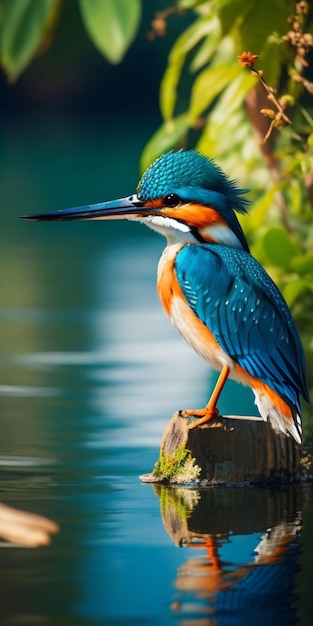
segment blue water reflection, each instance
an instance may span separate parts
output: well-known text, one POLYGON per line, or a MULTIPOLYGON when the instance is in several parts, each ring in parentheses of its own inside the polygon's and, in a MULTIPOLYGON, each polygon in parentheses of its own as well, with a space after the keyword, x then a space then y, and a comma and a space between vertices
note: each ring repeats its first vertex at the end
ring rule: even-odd
MULTIPOLYGON (((274 622, 311 624, 312 537, 313 510, 310 487, 285 487, 281 490, 264 489, 210 490, 204 492, 163 490, 140 484, 138 476, 153 469, 165 424, 177 408, 200 406, 206 401, 214 376, 205 363, 179 338, 162 311, 155 292, 156 264, 162 248, 162 240, 152 233, 144 234, 137 225, 73 224, 26 224, 17 220, 18 213, 46 209, 113 197, 118 183, 110 173, 119 154, 116 144, 107 164, 107 181, 100 176, 99 151, 89 157, 90 174, 99 188, 90 199, 81 176, 64 177, 64 160, 73 161, 78 141, 62 144, 65 152, 58 166, 59 143, 46 136, 54 166, 54 180, 49 182, 41 159, 43 138, 27 142, 30 151, 4 163, 0 175, 7 210, 2 215, 1 243, 0 364, 1 439, 0 458, 2 501, 14 507, 39 513, 57 521, 61 529, 48 548, 33 550, 1 544, 1 588, 0 623, 6 625, 165 625, 198 626, 274 622)), ((220 402, 221 412, 256 414, 251 393, 230 383, 220 402)), ((138 175, 134 164, 130 163, 118 195, 130 193, 138 175)))
POLYGON ((184 619, 191 619, 193 624, 211 624, 211 619, 218 624, 249 624, 274 623, 282 619, 288 624, 294 624, 298 614, 297 608, 296 577, 299 570, 300 536, 302 525, 301 508, 305 507, 306 493, 298 486, 285 489, 212 489, 204 491, 189 491, 183 488, 170 490, 163 487, 154 487, 160 498, 163 524, 176 545, 187 547, 194 553, 178 568, 175 584, 177 591, 176 598, 172 605, 173 610, 184 619), (267 530, 260 534, 262 528, 267 530), (205 622, 200 620, 207 616, 205 622))

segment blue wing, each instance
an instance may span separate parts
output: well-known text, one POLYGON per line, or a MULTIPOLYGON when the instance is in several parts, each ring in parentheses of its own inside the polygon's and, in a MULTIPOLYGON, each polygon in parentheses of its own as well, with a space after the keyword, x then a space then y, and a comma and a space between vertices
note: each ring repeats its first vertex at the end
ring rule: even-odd
POLYGON ((290 312, 286 303, 276 286, 265 271, 253 257, 245 251, 220 245, 187 245, 179 251, 175 263, 176 275, 185 297, 195 313, 214 335, 217 342, 230 357, 251 375, 269 385, 285 400, 299 406, 299 392, 308 401, 308 393, 305 380, 305 362, 302 346, 290 312))

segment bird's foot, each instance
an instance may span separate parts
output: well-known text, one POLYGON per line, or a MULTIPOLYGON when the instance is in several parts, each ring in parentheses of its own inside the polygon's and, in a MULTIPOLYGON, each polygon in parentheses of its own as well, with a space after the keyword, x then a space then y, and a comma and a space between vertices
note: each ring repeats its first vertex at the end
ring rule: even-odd
POLYGON ((216 406, 220 395, 222 391, 228 376, 230 369, 228 365, 224 365, 218 378, 217 382, 209 400, 207 404, 203 409, 189 410, 185 410, 179 411, 180 416, 184 417, 188 419, 187 425, 189 429, 195 428, 210 421, 215 419, 219 416, 219 412, 216 406))
POLYGON ((195 428, 212 420, 217 418, 219 416, 219 412, 216 406, 208 405, 202 409, 188 410, 184 410, 178 411, 181 417, 187 418, 188 422, 188 429, 195 428))

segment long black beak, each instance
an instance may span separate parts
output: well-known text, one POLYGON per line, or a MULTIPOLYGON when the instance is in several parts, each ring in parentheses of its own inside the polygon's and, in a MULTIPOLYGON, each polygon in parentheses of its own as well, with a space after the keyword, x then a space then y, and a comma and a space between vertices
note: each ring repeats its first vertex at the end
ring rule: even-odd
POLYGON ((139 200, 136 194, 112 201, 91 205, 84 206, 61 210, 54 212, 21 216, 21 219, 41 221, 54 221, 77 220, 89 220, 93 219, 97 220, 104 219, 132 218, 139 217, 147 213, 151 212, 151 208, 149 209, 144 206, 144 203, 139 200))

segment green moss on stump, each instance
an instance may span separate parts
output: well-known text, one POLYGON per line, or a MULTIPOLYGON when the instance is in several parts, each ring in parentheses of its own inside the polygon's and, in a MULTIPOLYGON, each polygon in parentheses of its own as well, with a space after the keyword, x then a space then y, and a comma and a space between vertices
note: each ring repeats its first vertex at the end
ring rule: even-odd
POLYGON ((165 455, 162 451, 158 460, 155 465, 153 472, 153 477, 165 481, 163 480, 174 483, 189 483, 198 479, 201 471, 201 469, 197 464, 190 451, 186 449, 182 443, 177 449, 174 455, 170 456, 165 455))

